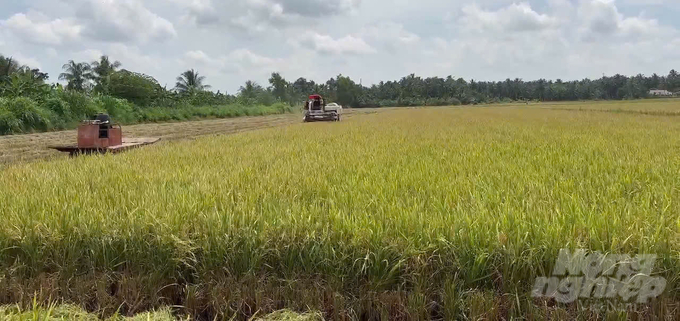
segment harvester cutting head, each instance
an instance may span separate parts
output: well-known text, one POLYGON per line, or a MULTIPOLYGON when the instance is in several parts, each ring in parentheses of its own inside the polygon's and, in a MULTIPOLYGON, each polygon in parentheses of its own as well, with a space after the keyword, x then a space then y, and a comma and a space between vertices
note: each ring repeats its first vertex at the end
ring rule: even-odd
POLYGON ((122 129, 121 126, 112 122, 109 115, 99 113, 92 119, 82 121, 78 128, 77 135, 77 145, 73 146, 54 146, 50 148, 63 152, 67 152, 72 155, 98 153, 115 153, 127 150, 133 148, 151 144, 158 142, 160 138, 147 138, 123 139, 122 129))

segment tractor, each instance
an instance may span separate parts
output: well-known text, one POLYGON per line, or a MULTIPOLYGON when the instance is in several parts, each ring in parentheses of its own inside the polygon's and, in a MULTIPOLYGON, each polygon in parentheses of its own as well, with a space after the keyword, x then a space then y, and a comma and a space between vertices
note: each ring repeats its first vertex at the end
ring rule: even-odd
POLYGON ((330 105, 327 106, 325 101, 323 97, 319 95, 315 94, 309 96, 309 100, 305 104, 304 111, 304 122, 321 121, 340 121, 341 115, 342 107, 336 104, 330 105))

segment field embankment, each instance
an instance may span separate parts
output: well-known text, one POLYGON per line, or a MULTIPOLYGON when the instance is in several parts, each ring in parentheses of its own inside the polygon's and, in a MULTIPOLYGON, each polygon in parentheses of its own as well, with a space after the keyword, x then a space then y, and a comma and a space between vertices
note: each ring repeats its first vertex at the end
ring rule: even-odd
POLYGON ((356 117, 340 123, 301 124, 226 136, 216 136, 155 146, 115 156, 86 157, 8 166, 0 177, 0 217, 5 218, 0 233, 0 304, 29 303, 37 293, 39 302, 60 299, 109 316, 116 311, 128 314, 173 305, 177 313, 211 320, 216 316, 236 316, 240 319, 285 308, 321 311, 327 319, 389 320, 534 318, 554 317, 567 320, 577 314, 574 307, 533 300, 529 295, 536 276, 549 276, 560 248, 583 248, 611 253, 654 253, 659 256, 658 271, 669 281, 663 297, 633 315, 642 319, 675 312, 680 298, 680 159, 680 122, 674 117, 582 112, 511 107, 402 110, 356 117))

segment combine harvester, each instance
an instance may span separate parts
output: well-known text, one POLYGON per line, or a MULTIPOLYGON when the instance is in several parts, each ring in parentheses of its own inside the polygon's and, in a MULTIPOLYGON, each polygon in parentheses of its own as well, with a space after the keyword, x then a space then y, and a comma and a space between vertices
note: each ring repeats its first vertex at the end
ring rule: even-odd
POLYGON ((315 94, 316 95, 310 95, 308 100, 305 105, 304 122, 321 121, 340 121, 341 117, 342 107, 339 105, 334 103, 326 105, 325 101, 323 97, 315 94))
POLYGON ((142 138, 124 139, 122 133, 122 129, 120 125, 112 124, 109 116, 105 114, 99 114, 92 120, 85 120, 78 126, 77 146, 51 146, 49 148, 68 153, 72 156, 83 154, 93 154, 118 153, 139 147, 156 143, 161 140, 158 138, 142 138))

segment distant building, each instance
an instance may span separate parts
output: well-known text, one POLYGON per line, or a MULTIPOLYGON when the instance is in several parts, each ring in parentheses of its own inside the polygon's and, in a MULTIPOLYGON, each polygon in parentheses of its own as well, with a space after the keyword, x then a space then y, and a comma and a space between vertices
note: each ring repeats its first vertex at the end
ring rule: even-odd
POLYGON ((649 91, 649 95, 654 96, 671 96, 675 95, 671 92, 666 90, 663 90, 653 89, 649 91))

